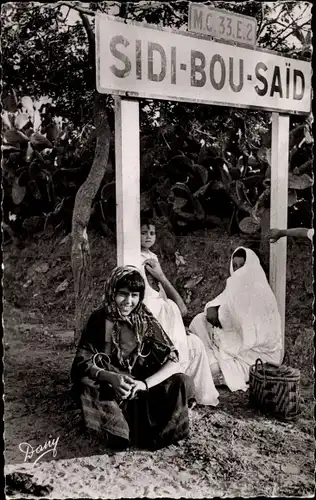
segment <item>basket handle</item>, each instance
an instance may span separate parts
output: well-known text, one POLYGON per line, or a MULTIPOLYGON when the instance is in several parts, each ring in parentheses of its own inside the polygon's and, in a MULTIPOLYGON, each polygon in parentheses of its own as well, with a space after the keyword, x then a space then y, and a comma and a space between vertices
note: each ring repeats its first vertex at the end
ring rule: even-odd
POLYGON ((255 363, 255 370, 258 371, 258 365, 261 364, 261 367, 264 374, 265 374, 265 371, 262 360, 259 358, 258 357, 255 363))
POLYGON ((258 371, 258 367, 260 363, 261 365, 261 366, 263 374, 264 384, 266 381, 266 374, 264 366, 262 360, 259 358, 258 357, 255 363, 255 370, 258 371))

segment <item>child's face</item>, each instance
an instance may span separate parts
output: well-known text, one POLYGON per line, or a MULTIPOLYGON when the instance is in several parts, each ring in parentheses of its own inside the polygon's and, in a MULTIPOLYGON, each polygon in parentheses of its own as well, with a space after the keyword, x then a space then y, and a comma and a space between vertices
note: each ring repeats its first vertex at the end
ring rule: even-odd
POLYGON ((151 225, 142 225, 141 228, 141 248, 146 249, 147 249, 151 248, 154 244, 156 240, 156 235, 155 226, 150 224, 151 225))
POLYGON ((140 296, 139 292, 130 291, 127 287, 124 288, 120 288, 117 292, 115 297, 115 301, 119 310, 123 316, 128 316, 135 308, 139 304, 140 296))

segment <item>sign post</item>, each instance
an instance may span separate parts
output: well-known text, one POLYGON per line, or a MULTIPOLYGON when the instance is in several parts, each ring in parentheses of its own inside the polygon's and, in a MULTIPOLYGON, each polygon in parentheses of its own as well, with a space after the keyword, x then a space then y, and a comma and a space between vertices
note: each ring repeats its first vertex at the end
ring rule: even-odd
POLYGON ((117 97, 115 100, 115 154, 116 176, 116 215, 117 237, 117 265, 134 265, 140 268, 140 157, 139 150, 140 146, 139 131, 139 101, 117 97))
MULTIPOLYGON (((272 113, 272 133, 271 156, 271 194, 270 227, 274 227, 283 229, 287 229, 288 203, 288 179, 289 141, 289 116, 276 113, 272 113)), ((271 287, 276 296, 282 323, 282 330, 284 334, 285 320, 286 278, 287 238, 281 238, 278 242, 270 245, 270 274, 269 279, 271 287)))

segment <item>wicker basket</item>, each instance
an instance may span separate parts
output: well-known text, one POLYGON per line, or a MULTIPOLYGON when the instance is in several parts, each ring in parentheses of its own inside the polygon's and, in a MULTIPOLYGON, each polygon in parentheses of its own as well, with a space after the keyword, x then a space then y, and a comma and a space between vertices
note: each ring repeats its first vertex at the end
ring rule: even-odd
POLYGON ((279 419, 285 421, 290 421, 295 419, 300 413, 300 371, 284 364, 280 366, 276 366, 266 363, 263 364, 261 359, 257 359, 256 363, 250 367, 249 384, 249 398, 250 404, 265 413, 270 414, 279 419))

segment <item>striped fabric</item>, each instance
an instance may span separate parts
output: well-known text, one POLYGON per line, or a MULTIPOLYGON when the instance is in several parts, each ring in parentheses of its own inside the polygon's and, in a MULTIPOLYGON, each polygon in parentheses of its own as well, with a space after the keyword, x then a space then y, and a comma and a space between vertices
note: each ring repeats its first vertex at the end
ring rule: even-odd
POLYGON ((187 399, 187 377, 182 374, 175 374, 145 392, 138 392, 132 400, 120 400, 109 383, 98 379, 100 369, 127 374, 127 368, 131 369, 128 376, 140 380, 144 380, 158 371, 165 363, 178 360, 178 353, 161 326, 143 304, 143 294, 140 294, 140 301, 127 318, 120 315, 115 300, 119 280, 129 275, 139 274, 140 283, 144 280, 138 270, 131 265, 114 269, 107 283, 104 303, 102 307, 92 313, 82 335, 72 367, 71 378, 80 397, 84 421, 87 428, 104 434, 107 439, 113 437, 138 446, 155 449, 188 436, 189 427, 187 399), (124 338, 121 338, 126 330, 126 325, 135 336, 137 348, 127 355, 123 352, 124 338), (110 321, 113 325, 108 343, 106 324, 110 321), (132 357, 134 362, 130 363, 132 357))
POLYGON ((87 378, 82 380, 83 386, 81 396, 82 411, 86 427, 105 435, 109 434, 126 440, 126 444, 131 444, 144 448, 156 449, 187 437, 189 432, 189 425, 186 388, 186 376, 182 374, 175 374, 160 384, 150 389, 148 393, 140 393, 138 398, 120 403, 116 401, 109 387, 103 387, 87 378))

